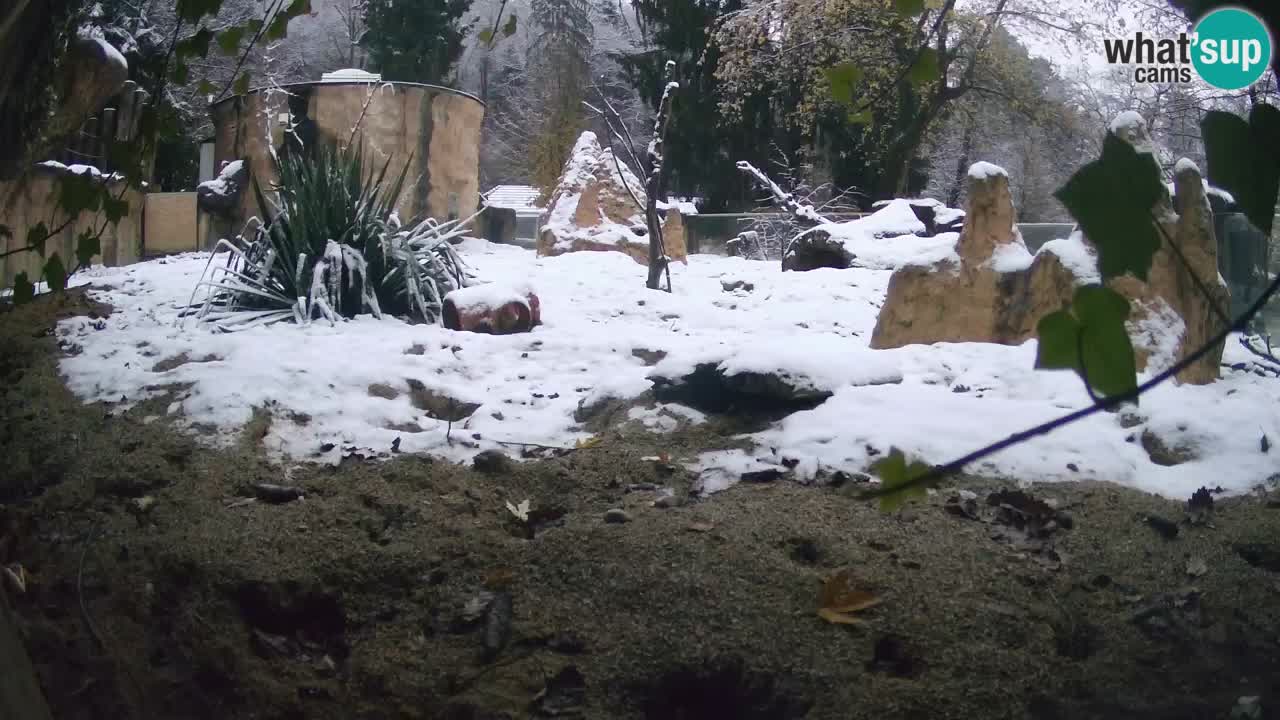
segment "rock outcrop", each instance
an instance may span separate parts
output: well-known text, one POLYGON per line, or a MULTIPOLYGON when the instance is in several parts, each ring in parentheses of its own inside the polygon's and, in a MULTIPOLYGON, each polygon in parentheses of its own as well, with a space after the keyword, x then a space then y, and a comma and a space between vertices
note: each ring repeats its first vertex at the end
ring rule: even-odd
MULTIPOLYGON (((954 254, 928 265, 906 265, 894 273, 871 340, 872 348, 888 348, 917 343, 974 341, 1017 344, 1034 335, 1037 319, 1069 302, 1079 280, 1052 248, 1033 258, 1018 233, 1007 173, 991 164, 979 163, 969 170, 969 205, 954 254)), ((1077 246, 1077 254, 1087 251, 1077 246)))
MULTIPOLYGON (((915 343, 954 342, 987 342, 1018 344, 1034 336, 1039 318, 1069 303, 1077 285, 1100 282, 1094 248, 1081 233, 1047 243, 1033 258, 1017 232, 1007 173, 994 166, 979 162, 969 172, 969 206, 954 255, 927 265, 907 265, 894 273, 871 340, 872 348, 890 348, 915 343)), ((1108 285, 1129 299, 1133 308, 1128 325, 1141 371, 1150 363, 1164 368, 1204 344, 1220 327, 1218 318, 1166 242, 1156 254, 1146 283, 1131 275, 1109 279, 1108 285)), ((1182 252, 1195 275, 1207 284, 1219 307, 1228 307, 1229 295, 1219 279, 1211 212, 1200 171, 1185 159, 1177 164, 1174 184, 1180 215, 1167 193, 1157 201, 1152 214, 1182 252)), ((1216 380, 1222 352, 1221 346, 1179 374, 1178 381, 1199 384, 1216 380)), ((1154 147, 1144 125, 1125 113, 1112 126, 1112 131, 1142 152, 1154 147)))
MULTIPOLYGON (((601 148, 593 132, 588 131, 579 136, 549 205, 550 211, 537 242, 537 254, 544 256, 580 251, 616 251, 625 253, 647 266, 649 240, 644 215, 644 184, 624 165, 616 161, 611 150, 601 148)), ((685 236, 677 212, 669 212, 664 234, 667 256, 674 260, 686 260, 685 236)))

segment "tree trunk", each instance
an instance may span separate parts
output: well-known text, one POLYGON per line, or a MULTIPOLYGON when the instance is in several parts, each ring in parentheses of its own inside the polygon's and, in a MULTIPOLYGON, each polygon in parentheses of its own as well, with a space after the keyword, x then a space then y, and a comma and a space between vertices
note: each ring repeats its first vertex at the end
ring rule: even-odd
POLYGON ((646 287, 650 289, 659 289, 661 278, 665 270, 667 278, 667 292, 671 291, 669 260, 666 256, 657 204, 659 198, 664 196, 666 175, 663 151, 670 117, 674 91, 680 86, 672 80, 675 66, 674 61, 667 61, 664 76, 664 89, 655 119, 653 137, 647 152, 649 171, 646 183, 646 221, 649 237, 649 263, 646 287))
POLYGON ((961 193, 965 186, 965 180, 968 168, 971 164, 971 156, 976 125, 976 119, 974 115, 970 114, 965 125, 960 154, 957 161, 952 183, 947 196, 946 206, 954 208, 959 206, 961 193))

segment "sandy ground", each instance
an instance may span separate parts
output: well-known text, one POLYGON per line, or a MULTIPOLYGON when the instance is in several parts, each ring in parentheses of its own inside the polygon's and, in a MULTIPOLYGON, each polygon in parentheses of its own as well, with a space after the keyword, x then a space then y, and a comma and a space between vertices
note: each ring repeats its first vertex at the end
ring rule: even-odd
POLYGON ((1280 509, 1263 493, 1217 501, 1195 525, 1183 504, 1102 483, 1034 485, 1026 491, 1054 509, 1005 495, 1006 508, 987 504, 988 496, 1015 483, 969 478, 893 515, 859 499, 857 477, 838 486, 804 487, 785 481, 745 483, 708 498, 689 497, 693 476, 644 458, 666 452, 678 457, 729 445, 737 423, 715 421, 667 437, 650 434, 618 413, 595 447, 483 471, 419 457, 284 470, 260 452, 265 414, 235 448, 208 450, 160 420, 147 424, 163 397, 119 415, 75 400, 57 377, 52 323, 68 314, 106 313, 75 293, 0 314, 0 457, 0 563, 26 571, 26 591, 4 586, 56 718, 745 718, 1227 718, 1242 696, 1261 696, 1262 717, 1280 717, 1280 509), (853 625, 831 624, 817 615, 825 579, 843 571, 853 585, 881 599, 853 625), (244 501, 256 482, 297 486, 305 497, 285 502, 244 501), (524 524, 505 508, 527 498, 534 511, 524 524), (1178 534, 1169 539, 1146 519, 1153 515, 1172 521, 1178 534), (675 488, 675 499, 658 505, 649 484, 675 488), (624 510, 626 522, 605 521, 610 509, 624 510))

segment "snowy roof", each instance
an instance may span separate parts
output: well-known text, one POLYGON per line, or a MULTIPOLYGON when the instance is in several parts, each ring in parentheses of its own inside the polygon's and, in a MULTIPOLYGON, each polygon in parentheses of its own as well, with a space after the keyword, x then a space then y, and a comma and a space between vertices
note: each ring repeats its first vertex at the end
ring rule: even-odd
POLYGON ((539 209, 538 200, 541 193, 539 189, 531 186, 523 185, 498 185, 491 189, 486 195, 485 203, 489 206, 518 209, 539 209))
POLYGON ((330 83, 341 83, 364 82, 373 83, 381 81, 381 75, 358 69, 343 69, 332 72, 322 74, 321 82, 330 83))

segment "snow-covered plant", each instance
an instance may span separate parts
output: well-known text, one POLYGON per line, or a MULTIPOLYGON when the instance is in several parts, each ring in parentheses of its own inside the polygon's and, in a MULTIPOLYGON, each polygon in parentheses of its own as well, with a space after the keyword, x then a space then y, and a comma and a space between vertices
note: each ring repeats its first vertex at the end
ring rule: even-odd
POLYGON ((405 180, 404 170, 392 180, 388 178, 389 160, 376 172, 365 170, 360 143, 341 151, 316 146, 313 158, 294 152, 278 160, 277 203, 271 203, 256 180, 253 184, 259 205, 270 219, 258 224, 251 243, 220 241, 217 248, 230 251, 225 265, 209 264, 193 292, 190 313, 224 331, 285 320, 306 324, 319 316, 332 322, 367 312, 379 317, 386 313, 426 322, 437 322, 446 292, 467 285, 465 266, 448 241, 462 235, 472 217, 441 223, 429 218, 402 226, 395 208, 405 180), (203 289, 205 295, 197 304, 196 295, 203 289))

